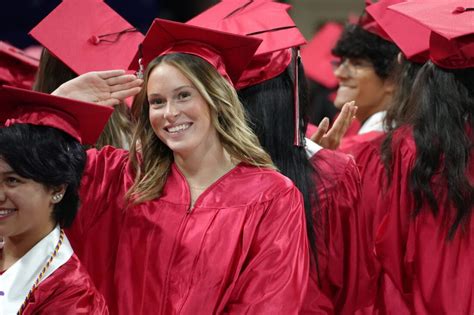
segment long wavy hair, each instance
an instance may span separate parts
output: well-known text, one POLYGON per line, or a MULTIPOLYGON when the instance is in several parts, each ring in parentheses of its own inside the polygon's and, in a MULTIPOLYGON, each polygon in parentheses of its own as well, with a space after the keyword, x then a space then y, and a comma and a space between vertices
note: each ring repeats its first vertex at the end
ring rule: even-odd
POLYGON ((229 82, 220 75, 215 68, 201 58, 188 54, 176 53, 157 57, 148 65, 145 75, 144 88, 137 96, 132 106, 132 113, 137 125, 133 138, 130 154, 130 158, 136 172, 135 182, 127 193, 127 198, 133 202, 137 203, 156 198, 160 196, 170 170, 173 159, 173 152, 156 135, 149 121, 149 106, 146 88, 151 71, 160 65, 165 64, 175 67, 189 79, 209 105, 212 123, 224 148, 233 159, 258 167, 275 168, 270 157, 260 146, 258 138, 247 125, 243 108, 234 89, 229 82))
MULTIPOLYGON (((247 112, 249 124, 257 135, 263 147, 270 155, 280 172, 292 180, 303 196, 308 238, 316 267, 319 268, 317 256, 315 227, 314 223, 319 224, 317 215, 319 211, 315 211, 316 216, 313 216, 313 209, 318 209, 318 201, 315 181, 318 173, 308 158, 305 148, 294 146, 293 142, 295 129, 294 122, 294 62, 291 62, 285 71, 276 77, 253 86, 247 87, 237 92, 247 112)), ((304 139, 309 110, 308 91, 304 78, 304 71, 300 62, 298 65, 300 112, 302 119, 300 119, 300 137, 304 139)))
POLYGON ((407 106, 411 108, 416 108, 417 112, 412 122, 414 138, 416 143, 416 160, 410 175, 410 183, 415 199, 415 215, 419 214, 423 203, 428 203, 434 216, 439 212, 439 206, 433 189, 434 185, 447 188, 449 200, 455 206, 455 213, 445 212, 445 222, 450 225, 447 239, 452 239, 460 226, 464 226, 471 216, 474 203, 474 188, 468 177, 469 165, 472 161, 474 130, 474 68, 450 70, 441 68, 428 61, 421 69, 415 82, 411 96, 408 101, 407 106), (433 183, 433 176, 439 172, 443 178, 433 183))
MULTIPOLYGON (((43 49, 38 70, 32 90, 50 94, 62 84, 77 77, 76 73, 46 49, 43 49)), ((118 148, 129 149, 132 133, 131 123, 129 117, 128 108, 123 102, 115 107, 115 109, 104 129, 93 147, 99 149, 107 145, 111 145, 118 148)))
POLYGON ((392 145, 393 132, 400 126, 413 123, 418 112, 419 107, 413 105, 409 100, 416 77, 423 64, 412 62, 402 57, 401 63, 394 75, 394 79, 397 84, 391 103, 387 109, 386 115, 384 121, 384 128, 387 132, 386 136, 381 146, 382 157, 389 180, 391 177, 392 149, 391 143, 392 145))

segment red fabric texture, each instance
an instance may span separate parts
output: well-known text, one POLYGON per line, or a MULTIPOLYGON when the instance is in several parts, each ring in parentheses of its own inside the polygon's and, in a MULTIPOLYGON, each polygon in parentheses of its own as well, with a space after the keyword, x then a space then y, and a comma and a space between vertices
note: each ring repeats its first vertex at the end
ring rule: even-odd
POLYGON ((315 265, 312 266, 306 299, 301 314, 353 314, 354 310, 360 307, 359 303, 362 299, 364 292, 359 289, 367 282, 366 273, 361 272, 364 265, 360 252, 358 220, 358 211, 356 206, 361 193, 359 172, 353 159, 347 155, 339 152, 323 149, 314 155, 311 161, 317 169, 316 180, 319 199, 318 207, 314 209, 314 220, 317 243, 319 274, 319 282, 315 265))
POLYGON ((42 282, 33 292, 22 315, 36 314, 59 315, 87 314, 100 315, 105 315, 109 314, 105 301, 101 294, 96 289, 87 273, 80 263, 76 255, 73 255, 68 261, 42 282))
MULTIPOLYGON (((453 213, 454 207, 448 200, 447 184, 439 172, 432 178, 432 185, 440 210, 437 216, 433 215, 427 203, 423 204, 420 214, 414 217, 413 212, 415 208, 414 197, 410 188, 410 173, 416 159, 416 148, 411 129, 403 126, 393 134, 392 148, 393 154, 392 161, 393 171, 389 184, 386 172, 381 159, 380 146, 384 140, 383 136, 360 145, 353 153, 362 175, 362 197, 359 205, 361 228, 364 232, 361 237, 367 259, 367 269, 371 280, 366 291, 371 295, 365 308, 359 310, 356 314, 468 314, 474 313, 474 267, 472 263, 474 256, 474 227, 472 218, 467 224, 464 232, 458 231, 453 240, 447 240, 447 234, 450 224, 444 223, 445 213, 453 213)), ((474 180, 474 163, 470 160, 468 176, 472 184, 474 180)))
POLYGON ((224 313, 255 314, 297 314, 306 292, 309 270, 308 249, 303 207, 301 195, 290 180, 274 171, 240 164, 209 187, 197 200, 193 209, 189 209, 190 195, 187 183, 174 163, 161 197, 138 205, 125 206, 123 196, 132 184, 134 176, 129 163, 127 152, 107 147, 100 151, 88 150, 88 162, 82 185, 83 205, 68 236, 78 255, 99 289, 105 295, 112 314, 220 314, 224 313))

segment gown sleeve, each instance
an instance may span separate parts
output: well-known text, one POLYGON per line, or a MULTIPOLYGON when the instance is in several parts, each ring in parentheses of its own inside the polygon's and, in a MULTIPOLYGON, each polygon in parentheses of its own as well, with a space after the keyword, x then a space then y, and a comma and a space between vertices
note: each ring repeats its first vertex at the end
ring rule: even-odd
POLYGON ((241 273, 238 278, 235 285, 230 294, 224 313, 233 314, 298 314, 306 291, 309 269, 309 257, 303 205, 301 193, 293 186, 280 193, 267 203, 263 203, 257 211, 265 211, 255 233, 241 273))
POLYGON ((364 258, 361 254, 360 234, 358 216, 358 204, 361 192, 361 185, 359 172, 353 159, 349 156, 341 153, 328 150, 321 150, 311 159, 316 169, 315 179, 318 195, 318 202, 313 210, 313 222, 315 230, 318 259, 318 268, 312 266, 308 295, 305 301, 304 313, 309 314, 319 313, 334 314, 351 314, 358 306, 362 293, 360 289, 368 280, 364 268, 364 258), (317 293, 318 287, 321 293, 317 293))

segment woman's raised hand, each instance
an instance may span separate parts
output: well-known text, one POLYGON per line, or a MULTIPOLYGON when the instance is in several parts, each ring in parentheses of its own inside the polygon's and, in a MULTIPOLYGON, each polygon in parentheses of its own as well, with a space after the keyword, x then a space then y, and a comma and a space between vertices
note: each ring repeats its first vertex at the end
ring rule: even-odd
POLYGON ((118 104, 127 97, 133 96, 139 93, 143 80, 139 79, 134 74, 126 74, 124 70, 112 70, 108 71, 99 71, 86 73, 66 82, 56 89, 52 94, 54 95, 107 106, 113 106, 118 104))

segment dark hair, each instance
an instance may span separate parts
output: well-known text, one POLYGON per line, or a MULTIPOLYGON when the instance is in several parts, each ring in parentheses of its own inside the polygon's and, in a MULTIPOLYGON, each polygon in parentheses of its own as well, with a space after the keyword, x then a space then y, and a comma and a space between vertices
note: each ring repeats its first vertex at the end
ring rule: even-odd
POLYGON ((18 175, 35 181, 44 185, 49 188, 57 187, 64 184, 68 186, 61 201, 53 206, 53 219, 63 227, 71 226, 79 205, 79 189, 81 178, 86 162, 86 155, 80 143, 69 135, 53 127, 39 126, 28 124, 15 124, 9 127, 0 128, 0 157, 6 161, 18 175))
POLYGON ((399 50, 395 44, 365 30, 358 25, 347 25, 338 41, 332 51, 335 56, 343 58, 358 58, 366 60, 372 63, 376 74, 383 79, 389 78, 393 72, 392 72, 397 63, 397 57, 399 50))
MULTIPOLYGON (((50 94, 62 84, 77 77, 77 74, 65 64, 46 49, 43 49, 38 70, 32 90, 50 94)), ((114 111, 96 143, 94 147, 99 149, 106 145, 111 145, 120 148, 124 148, 128 149, 128 146, 131 141, 131 125, 127 106, 122 103, 114 107, 114 111)))
POLYGON ((416 77, 423 64, 412 62, 404 58, 403 57, 401 64, 397 69, 395 80, 397 83, 397 89, 396 89, 391 103, 387 109, 387 111, 384 122, 384 127, 387 133, 381 147, 382 159, 386 168, 388 177, 390 180, 391 176, 392 151, 391 147, 393 132, 400 126, 408 124, 413 124, 416 116, 417 116, 418 107, 413 105, 408 101, 411 94, 416 77))
MULTIPOLYGON (((303 195, 308 236, 309 242, 317 267, 316 239, 312 209, 316 207, 318 202, 315 186, 314 177, 316 171, 308 158, 304 147, 293 146, 294 136, 294 82, 293 60, 290 65, 283 73, 276 77, 253 86, 247 87, 237 92, 246 110, 250 126, 258 136, 261 145, 270 155, 273 161, 282 174, 290 178, 303 195)), ((301 117, 306 117, 308 111, 307 90, 303 69, 300 62, 298 66, 300 111, 301 117)), ((300 119, 300 129, 302 140, 307 125, 305 119, 300 119)))
POLYGON ((410 175, 411 188, 415 197, 415 215, 419 214, 421 207, 427 201, 434 216, 439 212, 439 205, 432 187, 447 187, 449 200, 456 207, 456 213, 446 213, 445 220, 451 225, 448 234, 449 240, 453 237, 459 227, 468 221, 472 213, 474 201, 474 188, 470 182, 467 175, 469 164, 472 160, 474 117, 474 68, 450 70, 440 68, 428 61, 421 69, 414 85, 412 93, 407 105, 411 108, 416 108, 418 112, 413 122, 413 132, 416 145, 416 160, 410 175), (431 182, 436 172, 441 172, 442 178, 435 183, 431 182))

